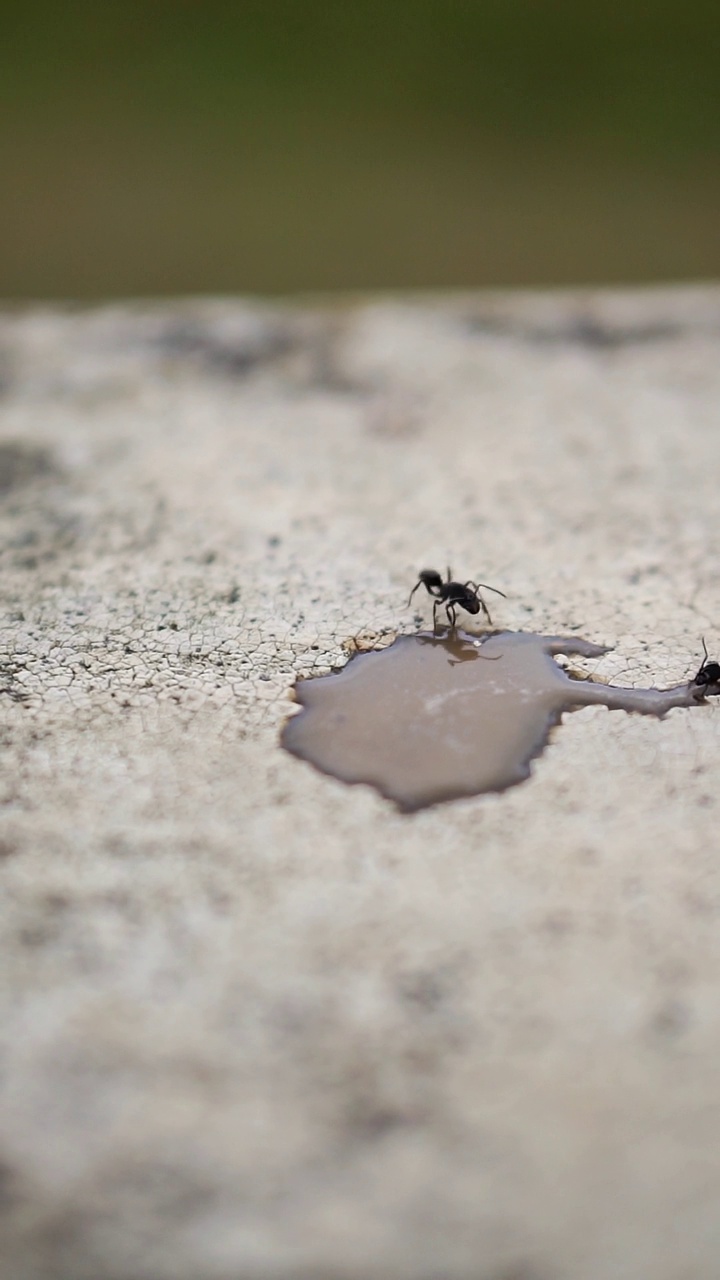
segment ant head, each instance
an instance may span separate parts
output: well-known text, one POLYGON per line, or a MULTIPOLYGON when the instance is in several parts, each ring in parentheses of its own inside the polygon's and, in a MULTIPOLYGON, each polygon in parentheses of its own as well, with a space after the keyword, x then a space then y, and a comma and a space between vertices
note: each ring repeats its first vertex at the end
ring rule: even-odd
POLYGON ((480 612, 480 603, 477 597, 468 592, 467 599, 463 602, 462 607, 470 614, 476 614, 480 612))
POLYGON ((704 659, 692 682, 697 688, 710 691, 710 696, 720 691, 720 664, 716 661, 710 660, 704 638, 702 637, 704 659))

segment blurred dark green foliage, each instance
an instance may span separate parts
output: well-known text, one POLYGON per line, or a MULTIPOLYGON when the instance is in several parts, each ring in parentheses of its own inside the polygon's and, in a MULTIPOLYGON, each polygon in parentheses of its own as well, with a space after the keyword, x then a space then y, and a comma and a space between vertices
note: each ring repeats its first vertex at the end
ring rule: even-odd
POLYGON ((606 0, 600 5, 573 0, 146 0, 0 0, 0 293, 17 296, 424 286, 642 280, 713 275, 720 271, 720 6, 707 0, 606 0))

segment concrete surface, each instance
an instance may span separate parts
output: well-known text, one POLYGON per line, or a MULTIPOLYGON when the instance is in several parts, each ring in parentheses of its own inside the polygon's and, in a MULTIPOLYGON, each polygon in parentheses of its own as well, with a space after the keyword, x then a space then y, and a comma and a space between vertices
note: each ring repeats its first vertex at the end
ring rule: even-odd
POLYGON ((716 787, 720 707, 673 711, 663 723, 590 707, 566 719, 524 786, 404 818, 368 788, 345 788, 278 750, 294 674, 328 670, 370 637, 417 626, 405 600, 420 567, 446 565, 506 590, 496 610, 499 625, 578 635, 616 649, 583 669, 627 684, 676 683, 700 666, 702 636, 720 654, 718 479, 720 472, 720 290, 699 288, 637 293, 421 298, 278 307, 231 301, 6 312, 0 323, 0 504, 2 624, 2 1258, 11 1280, 461 1280, 715 1280, 720 1269, 720 895, 716 787))

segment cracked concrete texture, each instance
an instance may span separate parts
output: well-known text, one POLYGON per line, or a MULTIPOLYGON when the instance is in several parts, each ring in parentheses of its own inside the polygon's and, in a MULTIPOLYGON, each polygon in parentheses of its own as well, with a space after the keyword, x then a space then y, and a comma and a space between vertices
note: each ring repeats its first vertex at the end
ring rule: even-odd
POLYGON ((590 708, 566 717, 528 782, 512 791, 404 817, 366 788, 345 788, 278 750, 292 679, 339 666, 353 646, 418 625, 406 597, 420 567, 449 564, 509 593, 493 610, 500 626, 577 634, 615 649, 582 669, 623 684, 672 684, 698 669, 702 634, 719 656, 720 290, 692 288, 667 291, 400 298, 291 306, 218 301, 5 312, 0 321, 0 540, 2 560, 0 845, 3 913, 1 1167, 3 1272, 14 1280, 366 1280, 571 1280, 716 1278, 720 1248, 720 890, 715 783, 720 707, 673 711, 663 723, 590 708))

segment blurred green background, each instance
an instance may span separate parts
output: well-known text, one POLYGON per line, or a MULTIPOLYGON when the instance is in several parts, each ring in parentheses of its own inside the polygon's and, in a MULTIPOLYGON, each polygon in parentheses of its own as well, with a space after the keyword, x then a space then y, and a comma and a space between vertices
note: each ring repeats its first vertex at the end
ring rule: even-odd
POLYGON ((9 297, 90 297, 103 295, 535 284, 665 280, 720 276, 720 0, 602 0, 165 0, 0 0, 0 294, 9 297))

